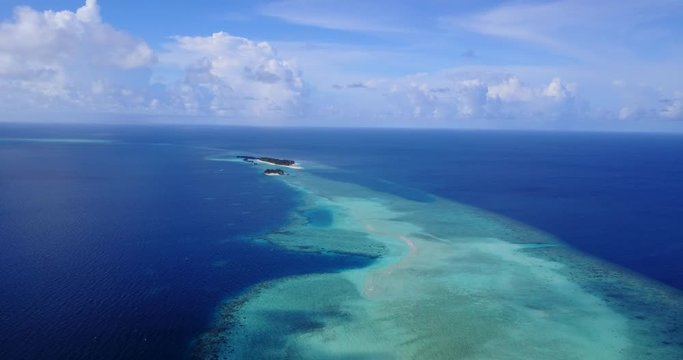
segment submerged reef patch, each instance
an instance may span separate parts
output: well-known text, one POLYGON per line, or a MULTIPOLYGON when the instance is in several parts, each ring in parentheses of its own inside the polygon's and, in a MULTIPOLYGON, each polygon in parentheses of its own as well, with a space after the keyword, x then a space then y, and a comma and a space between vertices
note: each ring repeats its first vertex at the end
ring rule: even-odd
POLYGON ((241 358, 264 359, 556 359, 670 359, 683 358, 682 314, 683 298, 679 292, 658 285, 574 251, 549 235, 506 218, 438 197, 429 203, 414 201, 353 184, 322 178, 309 173, 300 172, 281 179, 302 195, 302 205, 293 212, 287 225, 264 238, 288 249, 303 251, 345 253, 377 257, 375 262, 364 268, 286 278, 261 285, 237 299, 229 300, 221 311, 215 329, 200 340, 202 357, 222 359, 241 358), (321 227, 310 220, 310 213, 322 210, 330 212, 333 220, 321 227))

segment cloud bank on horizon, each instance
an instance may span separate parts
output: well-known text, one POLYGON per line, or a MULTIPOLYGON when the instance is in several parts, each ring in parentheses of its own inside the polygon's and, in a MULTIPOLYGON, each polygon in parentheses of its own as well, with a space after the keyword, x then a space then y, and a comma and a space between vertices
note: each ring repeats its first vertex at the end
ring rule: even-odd
POLYGON ((12 14, 0 21, 0 113, 3 121, 42 120, 49 121, 119 119, 134 115, 138 119, 234 124, 277 125, 600 129, 683 130, 683 25, 683 4, 672 0, 590 2, 585 0, 530 2, 462 2, 457 5, 436 1, 426 3, 374 1, 294 0, 235 2, 223 9, 209 6, 210 1, 200 1, 190 9, 151 4, 158 17, 185 18, 184 24, 198 24, 196 30, 182 26, 155 26, 155 18, 131 20, 124 15, 137 4, 126 0, 104 4, 113 10, 109 20, 96 0, 88 0, 75 10, 41 10, 36 4, 3 9, 12 14))

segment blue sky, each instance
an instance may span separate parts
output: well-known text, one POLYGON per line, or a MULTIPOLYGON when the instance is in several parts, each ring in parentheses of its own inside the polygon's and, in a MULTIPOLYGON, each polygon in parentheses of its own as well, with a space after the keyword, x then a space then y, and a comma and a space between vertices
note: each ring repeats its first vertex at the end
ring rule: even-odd
POLYGON ((169 2, 165 1, 45 0, 18 3, 4 0, 0 2, 0 113, 6 121, 124 121, 135 117, 135 121, 275 125, 360 126, 681 131, 683 125, 683 2, 676 0, 626 1, 402 1, 314 0, 169 2))

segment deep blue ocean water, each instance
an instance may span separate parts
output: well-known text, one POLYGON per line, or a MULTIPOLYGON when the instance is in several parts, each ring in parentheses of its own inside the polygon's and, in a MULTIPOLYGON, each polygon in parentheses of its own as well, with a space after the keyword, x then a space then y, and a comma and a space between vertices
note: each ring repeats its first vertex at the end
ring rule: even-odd
MULTIPOLYGON (((327 271, 362 265, 371 260, 351 257, 292 253, 250 239, 281 225, 297 202, 297 195, 273 178, 264 177, 243 164, 205 161, 225 148, 250 153, 317 161, 337 167, 336 171, 319 171, 320 175, 353 182, 427 203, 434 194, 496 212, 548 232, 583 251, 683 290, 683 226, 683 137, 678 135, 448 131, 223 128, 189 127, 36 126, 0 125, 0 138, 94 138, 114 141, 109 144, 77 144, 0 141, 0 359, 170 359, 187 357, 193 339, 210 325, 213 312, 223 299, 263 280, 294 274, 327 271)), ((325 226, 330 220, 323 211, 308 214, 314 225, 325 226)))
POLYGON ((209 327, 214 311, 223 299, 261 281, 293 274, 327 271, 366 264, 369 259, 287 252, 271 245, 250 241, 249 237, 276 228, 286 220, 287 212, 296 204, 297 198, 281 184, 237 163, 222 163, 203 160, 210 152, 175 146, 136 144, 56 144, 12 142, 0 145, 0 359, 180 359, 188 356, 192 339, 209 327))

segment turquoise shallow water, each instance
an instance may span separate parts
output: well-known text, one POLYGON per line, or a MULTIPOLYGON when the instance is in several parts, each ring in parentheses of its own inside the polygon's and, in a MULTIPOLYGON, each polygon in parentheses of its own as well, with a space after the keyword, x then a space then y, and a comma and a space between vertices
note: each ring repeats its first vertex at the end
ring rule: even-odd
POLYGON ((678 291, 652 282, 572 250, 551 235, 499 215, 434 196, 427 202, 394 195, 360 185, 312 175, 318 171, 334 171, 321 164, 303 163, 304 169, 278 179, 303 196, 303 204, 290 215, 289 223, 264 238, 283 247, 297 251, 349 253, 377 257, 377 261, 365 268, 345 270, 335 273, 292 277, 259 285, 239 298, 228 301, 214 331, 204 335, 204 342, 214 344, 209 353, 220 358, 383 359, 676 359, 683 356, 681 328, 683 299, 678 291), (322 228, 318 217, 322 208, 325 214, 322 228))

